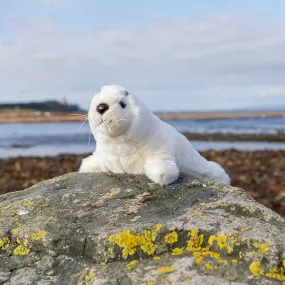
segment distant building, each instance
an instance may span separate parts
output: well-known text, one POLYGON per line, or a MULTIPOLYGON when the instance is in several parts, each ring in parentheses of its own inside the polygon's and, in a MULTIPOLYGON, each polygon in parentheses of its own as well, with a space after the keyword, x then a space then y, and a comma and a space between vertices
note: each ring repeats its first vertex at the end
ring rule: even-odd
POLYGON ((62 100, 62 104, 65 106, 69 105, 68 104, 66 97, 64 96, 62 100))

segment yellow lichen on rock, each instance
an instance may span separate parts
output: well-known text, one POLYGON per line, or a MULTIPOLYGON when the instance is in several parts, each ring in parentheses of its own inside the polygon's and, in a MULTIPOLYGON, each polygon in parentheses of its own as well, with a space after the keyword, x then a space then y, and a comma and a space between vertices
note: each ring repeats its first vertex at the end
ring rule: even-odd
POLYGON ((20 224, 17 228, 13 229, 11 230, 13 231, 11 231, 13 235, 18 235, 20 230, 22 227, 20 224))
POLYGON ((105 261, 100 262, 100 265, 103 266, 107 264, 108 260, 108 259, 103 260, 105 261))
POLYGON ((46 236, 47 232, 46 230, 40 230, 39 232, 33 233, 32 232, 31 238, 34 240, 40 240, 42 239, 46 236))
POLYGON ((132 234, 130 230, 127 230, 118 234, 111 235, 108 239, 108 241, 114 243, 120 247, 121 248, 123 248, 122 254, 125 259, 130 255, 134 255, 136 252, 136 247, 142 243, 142 237, 138 236, 132 234))
POLYGON ((228 263, 228 261, 224 259, 219 259, 218 262, 220 264, 227 265, 228 263))
POLYGON ((27 255, 30 251, 30 249, 25 246, 19 245, 14 249, 13 254, 16 255, 23 256, 27 255))
POLYGON ((126 231, 116 234, 112 235, 108 238, 108 241, 114 243, 118 246, 123 249, 122 254, 125 259, 130 255, 134 255, 136 252, 136 247, 139 246, 143 251, 149 255, 153 254, 155 251, 155 247, 154 243, 157 236, 157 233, 152 231, 144 231, 142 236, 132 234, 130 230, 126 230, 126 231))
POLYGON ((252 273, 256 276, 265 276, 269 278, 276 279, 281 281, 285 281, 285 273, 284 268, 281 267, 279 270, 277 266, 273 266, 266 274, 261 266, 260 261, 254 261, 250 264, 249 268, 252 273))
MULTIPOLYGON (((235 264, 239 263, 238 259, 231 259, 221 258, 222 255, 226 255, 224 251, 220 253, 216 251, 220 250, 226 250, 227 254, 232 254, 235 246, 237 251, 241 245, 252 248, 253 245, 256 249, 255 254, 259 253, 264 255, 268 253, 270 244, 266 243, 258 243, 238 237, 238 233, 234 233, 230 235, 223 234, 211 235, 208 239, 208 243, 203 248, 204 236, 197 227, 188 232, 185 251, 186 250, 193 253, 197 265, 202 262, 204 258, 207 263, 203 263, 206 269, 211 270, 217 268, 221 265, 235 264), (216 259, 215 263, 214 261, 208 262, 209 258, 216 259), (217 250, 215 251, 210 250, 214 246, 217 250)), ((129 230, 113 235, 108 238, 108 241, 114 243, 122 249, 122 254, 125 259, 130 255, 135 255, 138 246, 143 251, 149 255, 153 254, 156 250, 155 243, 160 227, 154 226, 154 231, 146 230, 139 234, 134 234, 129 230)), ((256 260, 250 263, 249 268, 250 272, 255 276, 264 276, 284 281, 285 279, 285 260, 282 261, 283 266, 271 268, 268 272, 263 269, 260 261, 256 260)), ((172 244, 178 241, 178 235, 176 231, 171 231, 163 237, 164 241, 168 244, 172 244)), ((169 267, 163 267, 156 270, 158 274, 173 272, 175 268, 171 266, 169 267)), ((183 246, 172 249, 171 254, 175 256, 183 254, 184 250, 183 246)), ((132 260, 127 266, 128 270, 133 269, 137 264, 139 260, 132 260)), ((239 254, 239 258, 243 258, 246 261, 250 260, 251 256, 244 255, 240 250, 239 254)), ((155 255, 154 260, 161 258, 155 255)))
POLYGON ((201 248, 203 241, 204 236, 199 234, 199 229, 197 228, 195 228, 191 230, 192 231, 188 233, 188 236, 190 236, 190 238, 187 242, 187 245, 186 250, 191 252, 201 250, 201 248))
POLYGON ((281 281, 285 281, 285 276, 284 274, 272 273, 266 273, 265 276, 270 278, 277 279, 281 281))
POLYGON ((205 247, 201 248, 201 251, 209 251, 210 249, 210 247, 205 247))
POLYGON ((168 234, 164 237, 165 242, 169 244, 172 244, 178 241, 178 234, 174 231, 168 234))
POLYGON ((110 254, 112 259, 113 258, 115 257, 114 249, 111 247, 110 248, 109 246, 108 251, 110 254))
POLYGON ((268 243, 257 243, 257 242, 253 244, 255 248, 257 248, 259 253, 264 254, 268 254, 269 252, 269 248, 270 244, 268 243))
POLYGON ((181 248, 176 248, 172 250, 172 255, 174 255, 174 256, 183 254, 183 249, 181 248))
POLYGON ((233 235, 229 240, 227 235, 222 234, 220 235, 211 235, 208 240, 208 244, 211 246, 215 245, 214 244, 214 240, 221 251, 222 249, 226 249, 229 255, 230 254, 233 252, 233 246, 236 242, 236 239, 233 235))
POLYGON ((170 273, 175 271, 176 270, 175 267, 171 266, 169 267, 162 267, 156 270, 157 273, 160 274, 170 273))
POLYGON ((195 258, 195 263, 198 264, 203 260, 203 256, 200 256, 195 258))
POLYGON ((253 275, 257 276, 261 276, 264 275, 264 271, 261 267, 260 261, 254 261, 250 264, 249 268, 250 270, 253 274, 253 275))
POLYGON ((206 269, 211 270, 213 269, 213 266, 211 264, 207 263, 206 262, 205 267, 206 269))
POLYGON ((211 207, 210 203, 206 204, 208 203, 200 203, 199 205, 204 208, 207 209, 211 207))
POLYGON ((135 260, 131 261, 131 262, 127 264, 127 269, 130 270, 131 270, 137 265, 138 261, 139 260, 135 260))
POLYGON ((277 266, 273 266, 270 270, 269 268, 269 273, 275 274, 273 273, 278 273, 278 269, 277 266))
POLYGON ((149 281, 148 283, 147 281, 147 285, 154 285, 156 284, 152 281, 149 281))
POLYGON ((2 237, 4 238, 0 238, 0 249, 3 250, 3 251, 8 249, 10 244, 10 239, 7 237, 2 237))
POLYGON ((28 239, 24 239, 24 243, 23 241, 24 246, 27 246, 29 241, 28 239))
POLYGON ((34 205, 33 204, 33 202, 28 201, 24 201, 23 203, 22 201, 22 205, 26 207, 34 205))
POLYGON ((281 281, 285 281, 285 274, 284 267, 281 267, 280 269, 280 273, 279 271, 277 267, 278 266, 273 266, 270 270, 269 268, 269 272, 265 274, 265 276, 270 278, 277 279, 281 281))
POLYGON ((211 235, 209 238, 208 242, 210 246, 213 246, 213 242, 216 241, 218 246, 219 246, 220 249, 223 249, 227 247, 226 241, 227 243, 227 237, 228 239, 227 235, 211 235))
POLYGON ((153 254, 155 251, 155 247, 154 243, 156 239, 157 235, 157 233, 156 232, 148 231, 144 231, 143 234, 142 241, 140 247, 143 251, 149 255, 153 254))
POLYGON ((94 284, 96 273, 92 271, 89 272, 89 273, 85 275, 84 280, 86 285, 94 285, 94 284))
POLYGON ((155 230, 158 231, 164 226, 162 224, 158 224, 155 226, 155 230))
POLYGON ((201 253, 203 254, 201 255, 205 256, 209 256, 216 259, 219 258, 220 258, 220 254, 216 252, 210 251, 205 251, 201 253))
POLYGON ((149 255, 152 255, 155 251, 155 246, 151 241, 147 241, 143 243, 142 244, 140 247, 143 251, 149 255))

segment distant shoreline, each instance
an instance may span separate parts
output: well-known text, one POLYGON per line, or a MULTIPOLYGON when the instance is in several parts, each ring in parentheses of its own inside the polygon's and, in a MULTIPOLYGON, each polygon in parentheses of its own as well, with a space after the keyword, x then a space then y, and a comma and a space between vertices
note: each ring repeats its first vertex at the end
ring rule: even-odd
POLYGON ((220 111, 218 112, 183 112, 179 113, 169 112, 157 112, 156 115, 158 115, 161 119, 166 120, 178 120, 189 119, 204 120, 227 119, 239 119, 244 118, 248 119, 257 118, 280 118, 285 117, 285 111, 223 111, 225 112, 220 111))
MULTIPOLYGON (((156 112, 155 114, 159 117, 164 120, 185 120, 189 119, 200 120, 233 119, 237 119, 268 118, 280 118, 285 117, 285 111, 235 111, 230 112, 226 111, 224 112, 184 112, 180 113, 168 112, 156 112)), ((74 114, 68 114, 47 112, 25 111, 19 110, 14 111, 10 111, 0 112, 0 123, 44 123, 67 122, 82 122, 86 119, 84 116, 78 117, 74 114)), ((87 113, 78 113, 81 115, 87 115, 87 113)))
POLYGON ((285 141, 285 134, 245 134, 223 133, 195 133, 183 132, 183 135, 191 141, 206 141, 213 142, 217 141, 222 142, 255 142, 276 143, 284 143, 285 141))

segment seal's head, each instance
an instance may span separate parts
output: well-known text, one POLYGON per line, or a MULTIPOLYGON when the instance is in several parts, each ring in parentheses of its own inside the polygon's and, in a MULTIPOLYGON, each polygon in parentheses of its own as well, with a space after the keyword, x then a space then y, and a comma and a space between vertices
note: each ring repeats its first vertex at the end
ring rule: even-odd
POLYGON ((94 136, 101 134, 109 137, 113 137, 126 136, 130 133, 131 129, 135 127, 138 123, 140 115, 140 108, 137 100, 134 95, 129 92, 126 88, 120 86, 112 85, 101 87, 101 91, 93 97, 89 111, 88 116, 90 126, 94 136))

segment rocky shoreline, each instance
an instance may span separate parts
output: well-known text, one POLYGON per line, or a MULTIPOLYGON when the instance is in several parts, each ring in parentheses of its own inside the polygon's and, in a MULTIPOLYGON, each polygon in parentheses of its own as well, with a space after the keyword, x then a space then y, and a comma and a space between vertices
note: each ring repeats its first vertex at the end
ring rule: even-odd
MULTIPOLYGON (((206 151, 201 153, 208 159, 215 161, 221 164, 229 174, 232 180, 232 185, 244 189, 259 202, 285 216, 285 180, 284 176, 285 170, 285 151, 254 151, 250 152, 244 151, 226 150, 224 151, 206 151)), ((87 155, 77 155, 65 154, 54 157, 21 157, 5 159, 0 160, 1 165, 0 174, 0 194, 16 191, 24 189, 41 181, 71 172, 77 171, 81 161, 87 155)))
POLYGON ((189 140, 206 141, 218 141, 239 142, 274 142, 278 143, 285 142, 285 133, 275 134, 245 134, 223 133, 183 133, 183 135, 187 137, 189 140))
MULTIPOLYGON (((285 111, 222 111, 218 112, 177 112, 179 113, 171 112, 155 112, 155 114, 163 120, 187 120, 191 119, 200 120, 233 119, 237 119, 268 118, 281 118, 285 117, 285 111)), ((42 112, 30 110, 23 110, 12 110, 0 111, 0 123, 30 123, 73 122, 80 122, 85 120, 85 116, 77 116, 80 115, 87 115, 87 112, 78 112, 79 114, 72 113, 47 112, 42 111, 42 112)))

